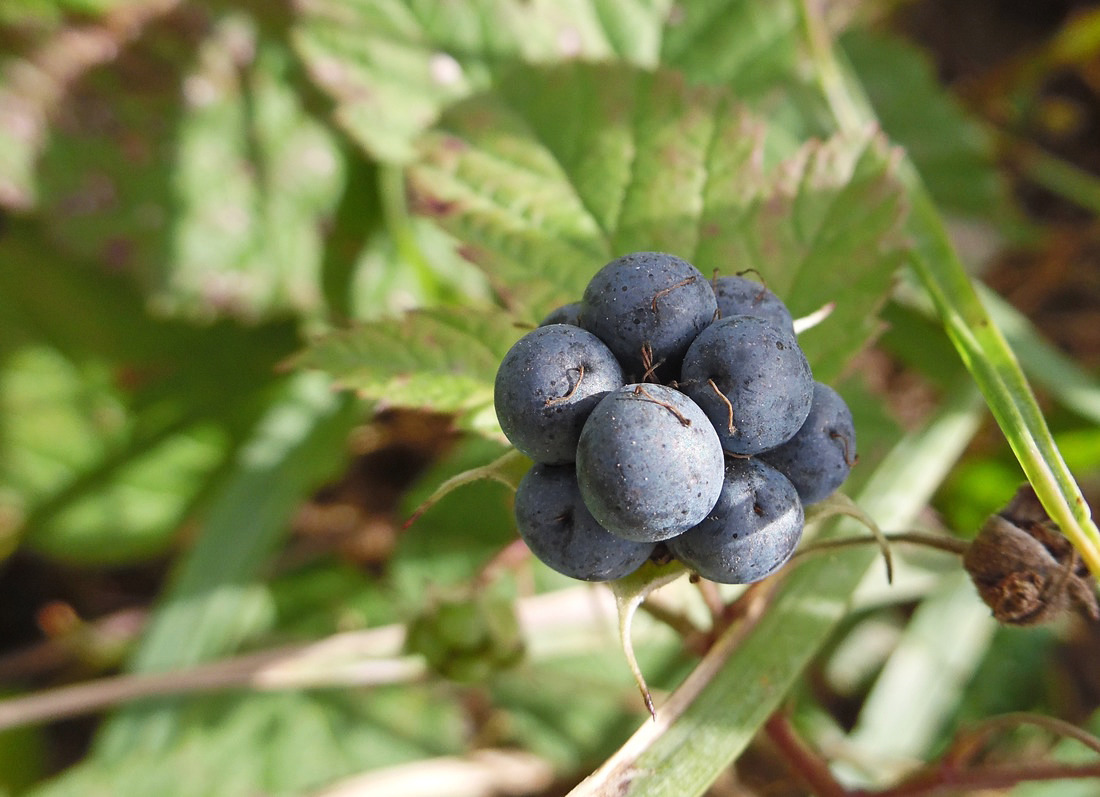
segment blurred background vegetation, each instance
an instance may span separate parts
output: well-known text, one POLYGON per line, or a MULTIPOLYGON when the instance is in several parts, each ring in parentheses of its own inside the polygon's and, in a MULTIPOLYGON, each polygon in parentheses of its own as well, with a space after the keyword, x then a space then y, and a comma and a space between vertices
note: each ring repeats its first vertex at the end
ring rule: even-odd
MULTIPOLYGON (((717 3, 717 12, 754 23, 745 40, 699 39, 680 53, 659 38, 706 3, 480 2, 470 4, 382 1, 21 0, 0 5, 0 695, 48 699, 0 704, 0 794, 158 795, 355 794, 563 794, 617 749, 646 716, 618 646, 609 594, 554 575, 515 550, 508 489, 486 481, 453 492, 405 528, 404 522, 441 482, 506 451, 459 382, 416 383, 417 400, 380 401, 334 390, 332 372, 300 368, 300 352, 350 326, 374 335, 357 339, 381 373, 451 354, 393 320, 413 308, 460 308, 453 316, 405 316, 448 335, 458 318, 510 300, 434 217, 445 213, 405 183, 420 137, 450 105, 494 83, 499 59, 604 58, 650 67, 659 58, 704 79, 740 57, 732 87, 799 141, 826 131, 808 86, 789 76, 781 102, 763 90, 803 35, 786 4, 717 3), (111 675, 186 671, 160 681, 99 681, 111 675), (445 50, 438 42, 477 42, 482 51, 445 50), (88 681, 101 687, 77 694, 49 691, 88 681)), ((1092 507, 1100 496, 1100 7, 1094 2, 1008 0, 857 2, 830 3, 822 19, 867 92, 887 136, 910 154, 1034 385, 1060 448, 1092 507)), ((923 552, 906 556, 891 589, 874 570, 788 696, 796 723, 850 784, 879 785, 942 751, 961 726, 1003 712, 1034 711, 1100 730, 1100 641, 1095 624, 1071 617, 1035 630, 997 628, 952 559, 923 552)), ((918 525, 970 539, 1024 478, 998 427, 976 406, 960 361, 912 282, 902 277, 881 312, 881 335, 839 372, 867 440, 917 439, 952 410, 967 416, 954 439, 962 454, 929 455, 933 494, 918 525)), ((805 793, 774 746, 759 738, 709 787, 713 796, 805 793)), ((659 697, 678 685, 699 659, 679 632, 642 614, 636 634, 642 667, 659 697)), ((1048 736, 1014 732, 991 747, 991 761, 1046 756, 1048 736)), ((703 598, 683 579, 662 591, 667 611, 705 622, 703 598)), ((1095 781, 1015 786, 1016 795, 1095 795, 1095 781)), ((469 335, 504 351, 517 332, 508 324, 469 335)), ((813 68, 792 55, 792 76, 813 68)))

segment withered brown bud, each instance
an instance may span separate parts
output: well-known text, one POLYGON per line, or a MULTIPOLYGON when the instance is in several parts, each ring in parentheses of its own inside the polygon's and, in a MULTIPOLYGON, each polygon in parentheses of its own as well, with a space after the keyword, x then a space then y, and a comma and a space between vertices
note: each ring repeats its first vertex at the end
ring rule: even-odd
POLYGON ((989 518, 964 555, 963 563, 984 602, 991 607, 994 616, 1000 623, 1023 626, 1034 625, 1050 621, 1068 608, 1074 608, 1095 620, 1100 619, 1094 581, 1072 546, 1045 512, 1030 485, 1023 485, 1005 509, 989 518))

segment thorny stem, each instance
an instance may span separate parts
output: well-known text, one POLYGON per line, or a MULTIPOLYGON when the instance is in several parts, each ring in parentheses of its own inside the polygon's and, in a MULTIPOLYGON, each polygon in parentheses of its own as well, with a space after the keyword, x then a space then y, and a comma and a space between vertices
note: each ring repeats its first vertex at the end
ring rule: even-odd
POLYGON ((694 582, 698 589, 706 605, 712 616, 713 622, 717 625, 722 617, 725 613, 726 607, 716 586, 712 582, 701 579, 694 582))
POLYGON ((1042 728, 1054 735, 1071 738, 1100 755, 1100 739, 1076 726, 1061 719, 1023 712, 1012 712, 987 719, 977 723, 957 738, 943 758, 944 762, 958 766, 972 759, 992 735, 1000 731, 1011 729, 1027 724, 1042 728))
POLYGON ((668 608, 650 600, 646 600, 639 605, 639 609, 645 612, 655 619, 674 630, 688 644, 694 638, 700 637, 704 633, 686 614, 668 608))
POLYGON ((879 791, 861 790, 849 792, 847 797, 934 797, 938 795, 972 793, 989 790, 1002 790, 1026 782, 1073 779, 1100 778, 1100 763, 1078 766, 1048 763, 1039 765, 1014 767, 996 766, 977 767, 961 771, 948 768, 938 768, 897 786, 879 791))

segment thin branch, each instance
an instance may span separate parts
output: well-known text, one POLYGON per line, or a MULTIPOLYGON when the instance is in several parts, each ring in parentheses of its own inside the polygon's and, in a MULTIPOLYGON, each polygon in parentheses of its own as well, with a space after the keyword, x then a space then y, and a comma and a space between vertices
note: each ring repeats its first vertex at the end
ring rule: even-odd
POLYGON ((1025 724, 1035 724, 1059 735, 1074 739, 1100 754, 1100 739, 1063 720, 1025 713, 1013 713, 991 718, 967 734, 939 761, 920 770, 905 781, 889 788, 847 790, 834 776, 820 754, 801 739, 783 712, 777 712, 764 724, 764 729, 792 770, 804 780, 816 797, 926 797, 1010 788, 1024 782, 1069 779, 1100 778, 1100 762, 1083 765, 1073 765, 1054 762, 1020 766, 987 765, 970 767, 965 765, 977 751, 981 742, 997 731, 1025 724))
POLYGON ((960 734, 943 758, 953 765, 957 766, 970 760, 993 734, 1006 730, 1014 729, 1022 725, 1031 725, 1039 727, 1057 736, 1073 739, 1094 752, 1100 755, 1100 739, 1067 721, 1052 717, 1024 712, 1013 712, 984 719, 960 734))
POLYGON ((710 613, 714 624, 717 625, 725 613, 726 606, 717 587, 713 582, 703 579, 699 579, 694 582, 710 613))
MULTIPOLYGON (((337 634, 316 642, 257 652, 172 672, 119 675, 0 700, 0 729, 58 720, 107 709, 118 704, 140 699, 240 689, 258 690, 328 688, 414 682, 428 674, 422 659, 402 655, 405 636, 405 626, 394 624, 373 629, 337 634)), ((521 599, 516 606, 524 636, 538 643, 545 656, 563 648, 560 643, 580 627, 599 629, 602 645, 608 615, 614 612, 614 601, 608 589, 585 585, 521 599)))
POLYGON ((191 694, 243 688, 258 689, 280 689, 353 685, 368 686, 413 681, 425 674, 425 666, 418 657, 376 657, 379 649, 392 649, 395 640, 399 650, 404 631, 397 627, 386 627, 375 630, 338 635, 316 643, 254 653, 179 671, 122 675, 42 691, 0 701, 0 730, 13 727, 67 718, 97 711, 117 704, 150 697, 191 694))
POLYGON ((8 682, 41 675, 64 667, 75 660, 102 663, 106 652, 116 649, 120 650, 137 637, 144 626, 148 613, 142 609, 126 609, 94 621, 79 621, 71 631, 47 638, 25 647, 0 656, 0 682, 8 682))
MULTIPOLYGON (((902 543, 918 545, 962 556, 970 543, 960 539, 939 534, 914 531, 910 532, 887 533, 883 535, 885 540, 891 544, 902 543)), ((792 557, 792 561, 800 558, 842 549, 880 543, 875 538, 860 536, 838 538, 817 541, 798 550, 792 557)))
POLYGON ((555 776, 554 767, 546 760, 525 751, 482 749, 461 757, 453 756, 435 758, 382 768, 346 779, 317 793, 312 797, 431 797, 443 793, 457 797, 499 797, 543 792, 552 786, 555 776))
POLYGON ((848 792, 833 776, 827 764, 816 751, 804 742, 794 729, 786 713, 781 710, 773 714, 765 723, 764 730, 791 767, 806 783, 816 797, 847 797, 848 792))
POLYGON ((674 631, 686 642, 693 638, 704 636, 706 632, 700 628, 684 613, 662 605, 650 599, 640 603, 639 608, 674 631))

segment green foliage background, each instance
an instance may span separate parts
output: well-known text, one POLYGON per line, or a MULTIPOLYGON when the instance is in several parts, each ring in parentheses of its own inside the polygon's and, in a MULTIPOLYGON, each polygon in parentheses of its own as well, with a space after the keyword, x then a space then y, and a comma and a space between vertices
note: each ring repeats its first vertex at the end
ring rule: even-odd
MULTIPOLYGON (((107 708, 86 750, 58 774, 41 727, 0 732, 0 792, 54 795, 319 794, 345 777, 497 747, 533 757, 528 793, 562 793, 608 758, 645 719, 607 614, 567 612, 600 598, 527 560, 484 591, 482 568, 513 539, 507 489, 490 481, 453 491, 426 512, 378 567, 358 567, 334 549, 299 558, 291 526, 304 501, 348 467, 350 443, 381 409, 453 413, 460 440, 401 497, 393 527, 447 478, 492 462, 507 450, 492 410, 492 375, 509 345, 556 304, 576 299, 597 267, 628 250, 659 249, 685 256, 707 273, 754 269, 799 317, 832 304, 829 318, 800 337, 818 379, 837 385, 854 407, 862 457, 849 492, 883 528, 909 528, 934 497, 953 531, 969 536, 1026 475, 1090 567, 1100 567, 1100 536, 1023 373, 1042 387, 1071 467, 1094 478, 1100 466, 1100 384, 970 276, 946 232, 945 219, 977 225, 998 242, 1016 238, 1017 217, 994 165, 992 135, 938 86, 922 54, 858 15, 833 31, 812 2, 621 0, 301 0, 297 3, 39 0, 0 13, 0 454, 0 569, 27 560, 84 573, 160 568, 142 628, 106 650, 81 627, 65 636, 79 677, 175 672, 261 649, 416 622, 428 648, 472 665, 435 676, 388 638, 354 654, 353 663, 406 667, 398 683, 364 683, 337 654, 294 661, 294 689, 174 695, 107 708), (860 354, 872 343, 930 386, 932 406, 915 420, 894 417, 860 354), (1011 447, 961 461, 989 409, 1011 447)), ((1040 677, 1059 632, 1034 633, 1028 657, 1014 634, 997 630, 955 565, 935 556, 905 560, 893 590, 883 590, 869 550, 820 557, 798 567, 695 697, 649 740, 625 781, 592 782, 577 793, 703 794, 785 700, 814 737, 844 736, 867 764, 850 782, 882 783, 900 762, 927 759, 962 721, 1006 710, 1052 708, 1023 684, 1040 677), (811 665, 860 684, 861 709, 852 728, 840 729, 810 695, 803 674, 811 665), (858 643, 876 623, 888 629, 888 649, 858 643)), ((670 629, 639 616, 638 657, 661 702, 699 661, 670 629)), ((701 599, 682 579, 665 590, 676 609, 698 618, 701 599)), ((4 688, 20 696, 48 685, 28 676, 4 688)))

